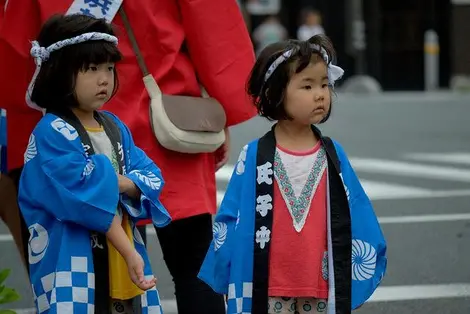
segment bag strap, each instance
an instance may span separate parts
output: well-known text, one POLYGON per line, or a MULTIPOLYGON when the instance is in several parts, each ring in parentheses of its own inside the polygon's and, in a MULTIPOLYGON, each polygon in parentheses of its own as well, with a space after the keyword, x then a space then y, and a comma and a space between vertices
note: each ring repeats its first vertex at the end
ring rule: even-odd
POLYGON ((137 61, 144 77, 150 74, 146 65, 143 57, 134 34, 129 22, 128 18, 124 10, 122 4, 119 9, 119 13, 122 19, 125 28, 133 49, 136 55, 137 61))
POLYGON ((340 173, 341 175, 341 170, 340 163, 334 144, 331 138, 329 137, 324 136, 323 138, 322 136, 323 143, 327 152, 327 153, 331 159, 339 175, 340 173))
MULTIPOLYGON (((128 18, 124 10, 122 4, 119 9, 119 13, 123 22, 126 31, 137 59, 138 64, 141 70, 143 77, 149 76, 150 72, 149 72, 142 54, 134 34, 128 18)), ((199 83, 202 98, 208 98, 210 97, 207 92, 205 88, 199 83)), ((156 82, 155 80, 155 84, 157 84, 156 82)))

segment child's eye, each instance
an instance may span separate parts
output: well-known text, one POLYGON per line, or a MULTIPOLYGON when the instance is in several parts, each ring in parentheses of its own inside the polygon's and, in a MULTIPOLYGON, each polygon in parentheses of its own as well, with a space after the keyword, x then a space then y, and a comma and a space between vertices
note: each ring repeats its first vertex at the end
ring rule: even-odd
POLYGON ((113 71, 114 70, 114 66, 109 66, 108 69, 109 71, 113 71))
POLYGON ((323 83, 322 88, 328 88, 328 84, 324 84, 323 83))
POLYGON ((312 87, 309 85, 302 87, 307 90, 310 90, 312 87))
POLYGON ((93 71, 97 71, 98 69, 98 67, 96 66, 91 66, 90 65, 89 70, 93 71))

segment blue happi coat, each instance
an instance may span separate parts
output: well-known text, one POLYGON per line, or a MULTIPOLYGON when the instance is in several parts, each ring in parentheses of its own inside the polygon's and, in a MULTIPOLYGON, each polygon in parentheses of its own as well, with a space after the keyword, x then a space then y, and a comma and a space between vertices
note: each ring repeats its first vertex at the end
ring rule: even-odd
MULTIPOLYGON (((140 199, 135 201, 119 194, 117 173, 107 156, 98 154, 88 155, 89 145, 83 142, 76 128, 56 115, 48 113, 40 121, 31 135, 25 156, 25 163, 20 182, 19 195, 19 204, 30 232, 28 248, 32 289, 38 313, 79 314, 85 313, 94 314, 95 296, 95 288, 103 283, 95 280, 92 244, 90 237, 92 230, 102 235, 108 230, 120 204, 120 208, 129 214, 133 236, 134 246, 145 262, 144 274, 147 278, 153 275, 142 237, 136 227, 136 222, 141 219, 152 219, 153 224, 158 227, 166 226, 170 221, 170 216, 158 199, 164 183, 159 168, 136 146, 128 129, 118 118, 109 113, 101 113, 114 127, 118 134, 115 145, 121 173, 133 181, 142 193, 140 199)), ((153 288, 141 296, 142 314, 157 314, 162 313, 157 289, 153 288)))
MULTIPOLYGON (((229 185, 215 220, 213 230, 214 238, 198 276, 217 292, 228 296, 228 314, 267 314, 269 249, 272 232, 272 211, 276 209, 271 202, 265 203, 266 199, 273 200, 272 194, 274 175, 273 162, 276 143, 272 129, 262 138, 254 141, 244 147, 233 172, 229 185)), ((321 136, 319 130, 313 127, 313 131, 318 135, 327 154, 328 166, 328 279, 329 285, 328 314, 345 314, 362 305, 373 293, 383 278, 386 268, 386 243, 370 201, 363 189, 342 147, 336 142, 321 136)))
POLYGON ((0 173, 6 173, 7 171, 7 135, 6 114, 6 110, 0 108, 0 173))

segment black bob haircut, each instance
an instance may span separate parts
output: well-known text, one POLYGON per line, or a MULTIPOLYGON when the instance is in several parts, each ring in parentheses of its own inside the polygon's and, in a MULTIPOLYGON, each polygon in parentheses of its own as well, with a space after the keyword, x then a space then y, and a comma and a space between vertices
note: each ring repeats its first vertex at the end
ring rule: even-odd
MULTIPOLYGON (((40 71, 34 85, 30 99, 40 107, 52 111, 62 111, 79 106, 74 92, 76 75, 82 70, 86 70, 91 64, 100 64, 108 62, 115 63, 122 59, 122 55, 115 44, 102 40, 95 40, 67 46, 52 52, 48 60, 42 63, 40 71)), ((41 47, 47 47, 59 41, 71 38, 89 32, 100 32, 115 36, 112 26, 103 19, 98 19, 82 14, 65 15, 57 14, 47 20, 40 32, 37 41, 41 47)), ((112 96, 116 93, 118 86, 118 76, 114 68, 114 88, 112 96)))
MULTIPOLYGON (((288 40, 275 43, 268 46, 261 52, 250 74, 247 85, 247 92, 253 101, 260 115, 272 121, 277 120, 287 120, 291 119, 285 110, 284 105, 285 94, 288 83, 293 74, 301 72, 312 62, 324 61, 319 52, 311 48, 312 43, 324 48, 327 53, 329 62, 335 62, 336 58, 336 53, 330 39, 324 35, 315 35, 306 41, 292 40, 288 40), (290 49, 293 49, 293 53, 286 61, 279 65, 266 82, 264 81, 265 75, 271 65, 277 58, 290 49)), ((330 103, 330 108, 327 114, 320 123, 326 122, 330 116, 332 107, 330 103)))

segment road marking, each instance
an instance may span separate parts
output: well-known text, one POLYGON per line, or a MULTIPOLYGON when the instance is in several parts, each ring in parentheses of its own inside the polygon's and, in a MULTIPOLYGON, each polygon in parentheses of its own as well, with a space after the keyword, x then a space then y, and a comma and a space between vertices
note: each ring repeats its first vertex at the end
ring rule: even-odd
MULTIPOLYGON (((353 166, 358 170, 365 172, 379 172, 403 175, 407 176, 470 182, 470 170, 454 168, 434 166, 426 166, 418 164, 391 161, 375 159, 351 158, 354 163, 353 166)), ((386 183, 382 181, 367 180, 359 179, 365 191, 371 200, 417 199, 422 198, 440 198, 466 196, 470 196, 470 189, 456 190, 434 190, 404 185, 398 184, 386 183)), ((233 171, 233 165, 227 165, 219 170, 216 174, 217 181, 222 182, 229 182, 233 171)), ((224 195, 225 191, 217 190, 217 204, 220 205, 224 195)))
POLYGON ((404 216, 394 216, 378 217, 380 224, 393 224, 414 223, 437 222, 444 222, 457 221, 470 220, 470 214, 444 214, 440 215, 426 215, 404 216))
MULTIPOLYGON (((391 216, 382 216, 377 218, 381 224, 394 224, 415 223, 438 222, 444 222, 459 221, 470 220, 470 214, 464 213, 457 213, 453 214, 426 215, 391 216)), ((0 242, 6 242, 13 241, 12 235, 8 234, 0 234, 0 242)), ((147 235, 156 235, 154 228, 150 225, 147 225, 146 229, 147 235)))
POLYGON ((216 180, 227 182, 229 181, 232 175, 234 169, 234 165, 226 165, 220 169, 216 172, 216 180))
POLYGON ((369 301, 370 302, 384 302, 397 301, 418 300, 446 298, 470 297, 470 284, 437 284, 435 285, 419 285, 397 286, 385 286, 378 288, 369 301))
POLYGON ((466 165, 470 165, 470 153, 411 153, 404 156, 408 159, 418 161, 423 161, 441 163, 448 163, 466 165))
MULTIPOLYGON (((458 213, 454 214, 430 215, 420 215, 398 216, 382 216, 378 217, 380 224, 392 224, 415 223, 440 222, 463 221, 470 220, 470 214, 463 214, 458 213)), ((146 228, 147 235, 152 235, 152 236, 156 235, 154 227, 149 224, 146 228)))
POLYGON ((0 237, 0 242, 14 241, 13 240, 13 236, 12 238, 11 234, 1 234, 0 237))
POLYGON ((217 206, 220 206, 225 194, 225 191, 223 191, 217 190, 217 206))
POLYGON ((421 193, 418 192, 414 193, 405 193, 401 195, 387 195, 385 194, 381 196, 370 197, 371 200, 388 200, 423 199, 441 198, 458 197, 465 197, 470 196, 470 189, 465 189, 463 190, 428 190, 421 193))
MULTIPOLYGON (((177 314, 177 309, 176 300, 174 299, 161 299, 161 305, 164 310, 166 314, 177 314)), ((25 308, 23 309, 11 309, 14 311, 18 314, 37 314, 37 312, 35 308, 25 308)))
MULTIPOLYGON (((434 190, 418 188, 403 185, 391 184, 375 181, 365 180, 361 180, 361 183, 370 200, 394 200, 417 199, 424 199, 458 197, 465 197, 470 196, 470 189, 448 190, 434 190)), ((217 205, 220 206, 226 191, 218 190, 217 193, 217 205)))
MULTIPOLYGON (((361 183, 364 189, 371 200, 395 199, 421 197, 431 195, 433 195, 433 191, 431 190, 403 185, 386 183, 382 182, 367 180, 360 180, 361 183)), ((227 165, 219 170, 216 174, 216 178, 218 181, 227 182, 230 180, 233 170, 234 165, 227 165)), ((224 195, 224 191, 217 191, 217 204, 220 205, 224 195)))
POLYGON ((368 180, 360 180, 361 184, 363 187, 366 193, 371 200, 392 199, 397 199, 415 197, 425 195, 432 195, 432 190, 427 189, 395 184, 386 183, 368 180))
MULTIPOLYGON (((387 286, 379 287, 367 302, 368 303, 405 301, 450 298, 461 298, 470 296, 470 284, 438 284, 434 285, 418 285, 396 286, 387 286)), ((161 299, 161 305, 166 314, 177 314, 177 309, 176 300, 172 299, 161 299)), ((36 312, 34 308, 30 308, 26 309, 13 309, 18 314, 35 314, 36 312)))
POLYGON ((354 169, 358 171, 373 173, 381 173, 414 177, 436 179, 465 182, 470 182, 470 170, 451 167, 432 166, 415 163, 410 163, 390 160, 380 159, 358 158, 351 158, 350 160, 354 169))

